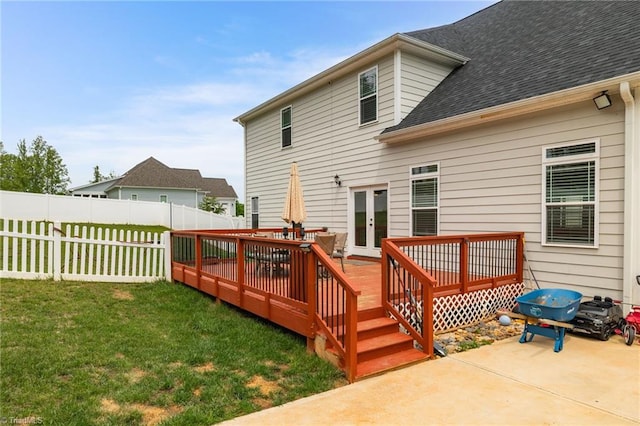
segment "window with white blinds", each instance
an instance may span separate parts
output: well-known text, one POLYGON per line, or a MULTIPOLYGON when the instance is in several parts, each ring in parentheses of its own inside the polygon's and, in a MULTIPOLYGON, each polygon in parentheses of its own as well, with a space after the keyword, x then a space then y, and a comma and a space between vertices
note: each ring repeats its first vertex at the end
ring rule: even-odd
POLYGON ((591 141, 583 143, 543 148, 543 163, 544 173, 543 186, 544 196, 543 219, 543 243, 551 245, 572 245, 598 247, 598 191, 599 147, 598 141, 591 141))
POLYGON ((364 72, 359 74, 359 109, 360 123, 361 125, 376 121, 377 119, 377 111, 378 107, 377 102, 377 80, 378 71, 376 66, 364 72))
POLYGON ((437 235, 438 231, 439 181, 439 164, 431 164, 423 166, 412 167, 410 179, 411 183, 411 232, 413 236, 420 236, 437 235))
POLYGON ((292 107, 290 106, 281 110, 281 144, 282 148, 290 147, 292 143, 292 107))

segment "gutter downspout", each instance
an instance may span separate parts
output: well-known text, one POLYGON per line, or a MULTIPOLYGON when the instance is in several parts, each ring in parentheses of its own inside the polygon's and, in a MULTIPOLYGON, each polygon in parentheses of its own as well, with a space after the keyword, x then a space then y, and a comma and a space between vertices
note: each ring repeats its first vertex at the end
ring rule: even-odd
MULTIPOLYGON (((245 203, 244 201, 245 210, 243 220, 245 228, 250 226, 247 223, 247 163, 247 131, 246 124, 247 123, 243 122, 239 117, 233 120, 238 123, 243 129, 243 135, 244 157, 244 197, 245 203)), ((236 203, 238 202, 236 199, 236 203)))
POLYGON ((637 89, 635 100, 628 82, 621 82, 620 87, 620 95, 625 105, 625 150, 624 195, 623 280, 623 305, 625 314, 629 312, 629 304, 640 304, 640 287, 635 287, 640 285, 636 280, 636 276, 640 275, 640 97, 637 89))

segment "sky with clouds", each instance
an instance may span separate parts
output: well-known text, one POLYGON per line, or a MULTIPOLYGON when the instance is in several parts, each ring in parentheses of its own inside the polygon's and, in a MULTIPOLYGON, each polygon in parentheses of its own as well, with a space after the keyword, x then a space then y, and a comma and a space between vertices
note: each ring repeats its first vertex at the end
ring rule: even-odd
POLYGON ((394 34, 452 23, 488 6, 492 1, 421 1, 399 2, 367 1, 329 2, 286 1, 234 2, 206 1, 188 2, 150 1, 110 2, 4 1, 0 2, 1 72, 0 137, 7 152, 16 153, 16 144, 24 138, 28 144, 39 135, 58 151, 68 169, 72 187, 90 183, 95 165, 105 174, 112 172, 119 175, 152 156, 170 167, 198 169, 204 177, 226 178, 244 201, 244 170, 243 130, 234 118, 289 88, 394 34))

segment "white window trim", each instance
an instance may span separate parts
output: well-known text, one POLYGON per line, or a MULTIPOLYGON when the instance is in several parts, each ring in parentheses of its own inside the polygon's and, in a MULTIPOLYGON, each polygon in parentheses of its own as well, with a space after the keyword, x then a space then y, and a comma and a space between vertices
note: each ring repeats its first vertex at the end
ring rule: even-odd
POLYGON ((280 110, 280 135, 281 149, 288 149, 292 147, 293 145, 293 134, 292 130, 293 120, 293 110, 292 105, 288 105, 280 110), (284 146, 283 135, 283 130, 285 129, 287 128, 291 129, 291 141, 290 145, 286 146, 284 146), (286 109, 290 109, 291 121, 289 125, 285 127, 283 124, 282 118, 282 114, 286 109))
MULTIPOLYGON (((579 141, 543 146, 541 155, 542 159, 541 170, 542 177, 541 182, 541 246, 556 247, 566 247, 588 249, 595 249, 599 248, 599 212, 600 198, 599 194, 600 190, 600 139, 589 139, 579 141), (594 161, 595 161, 594 208, 594 245, 561 243, 554 242, 548 243, 547 238, 546 169, 547 165, 562 164, 567 164, 594 161), (586 144, 595 142, 595 149, 594 153, 583 154, 552 158, 546 158, 546 151, 550 149, 576 145, 586 144)), ((586 203, 577 203, 581 205, 586 203)), ((570 205, 570 203, 565 204, 570 205)))
POLYGON ((440 197, 441 193, 440 186, 441 183, 440 174, 441 167, 439 162, 433 162, 429 163, 425 163, 413 165, 409 167, 409 235, 414 236, 413 221, 413 213, 414 209, 413 204, 413 194, 412 183, 414 180, 418 180, 426 178, 436 178, 437 197, 436 200, 437 205, 436 210, 436 235, 440 235, 440 197), (418 167, 424 167, 433 166, 433 165, 437 166, 437 171, 412 175, 412 169, 418 167))
MULTIPOLYGON (((358 121, 359 127, 363 127, 378 123, 379 119, 379 92, 380 80, 379 75, 378 64, 359 73, 357 77, 358 105, 358 121), (365 123, 361 123, 361 101, 365 98, 361 97, 360 90, 360 79, 362 75, 375 69, 376 79, 376 89, 375 93, 376 99, 376 119, 365 123)), ((372 94, 366 97, 370 97, 375 95, 372 94)))
POLYGON ((138 199, 138 194, 136 193, 131 193, 130 196, 130 200, 135 201, 139 200, 138 199))
POLYGON ((164 203, 168 203, 169 199, 168 195, 166 194, 160 194, 159 197, 159 201, 164 203), (162 199, 164 196, 166 199, 164 202, 162 199))

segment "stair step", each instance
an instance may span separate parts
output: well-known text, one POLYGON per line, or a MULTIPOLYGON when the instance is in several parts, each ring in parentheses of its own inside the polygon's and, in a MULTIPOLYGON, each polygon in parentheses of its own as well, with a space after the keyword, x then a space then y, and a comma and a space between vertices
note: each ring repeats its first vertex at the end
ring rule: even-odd
POLYGON ((363 340, 374 337, 380 336, 386 334, 397 333, 399 330, 398 322, 388 317, 379 317, 377 318, 358 322, 357 326, 358 340, 363 340))
POLYGON ((387 334, 371 338, 358 341, 357 346, 357 357, 358 363, 381 357, 387 356, 393 353, 413 348, 413 338, 410 336, 399 332, 391 334, 387 334))
POLYGON ((367 310, 358 311, 358 321, 364 321, 377 318, 383 317, 387 316, 385 314, 385 310, 380 306, 378 306, 378 307, 366 309, 367 310))
POLYGON ((356 380, 358 380, 388 371, 390 371, 408 366, 428 359, 426 354, 418 350, 412 348, 385 356, 358 363, 357 367, 356 380))

